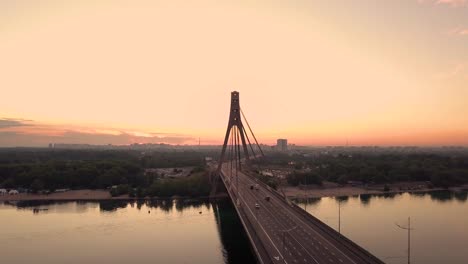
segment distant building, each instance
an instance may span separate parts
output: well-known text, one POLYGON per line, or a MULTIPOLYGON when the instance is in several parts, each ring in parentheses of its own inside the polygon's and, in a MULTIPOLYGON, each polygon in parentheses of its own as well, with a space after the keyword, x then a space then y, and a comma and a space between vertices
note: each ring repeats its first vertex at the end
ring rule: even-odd
POLYGON ((277 144, 276 149, 279 151, 287 151, 288 147, 288 143, 287 139, 277 139, 277 144))

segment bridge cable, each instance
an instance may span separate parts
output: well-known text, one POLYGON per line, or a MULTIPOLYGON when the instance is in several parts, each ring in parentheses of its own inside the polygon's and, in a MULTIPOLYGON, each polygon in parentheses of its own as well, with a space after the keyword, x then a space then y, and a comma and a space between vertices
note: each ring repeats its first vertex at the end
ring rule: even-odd
POLYGON ((235 142, 234 146, 235 152, 234 151, 235 159, 235 168, 236 184, 236 188, 237 198, 239 194, 238 189, 238 163, 237 159, 238 151, 237 145, 238 147, 237 134, 237 126, 235 126, 234 129, 234 142, 235 142))
POLYGON ((250 141, 247 131, 246 132, 244 127, 243 130, 243 131, 246 137, 250 148, 252 152, 252 154, 255 159, 257 158, 254 150, 250 141))
POLYGON ((230 130, 229 136, 230 134, 230 148, 229 150, 230 154, 229 152, 230 168, 230 180, 232 180, 232 175, 233 163, 232 165, 233 159, 233 143, 232 128, 230 130))
POLYGON ((236 130, 237 132, 236 131, 237 137, 238 146, 237 144, 238 150, 238 158, 239 166, 239 170, 242 170, 241 163, 241 156, 240 143, 241 145, 240 136, 240 129, 238 126, 236 130))
POLYGON ((247 125, 251 133, 252 134, 255 141, 262 155, 263 157, 264 155, 264 154, 259 144, 258 143, 258 142, 250 126, 248 121, 245 116, 242 110, 243 109, 240 109, 241 111, 242 116, 246 122, 247 125))

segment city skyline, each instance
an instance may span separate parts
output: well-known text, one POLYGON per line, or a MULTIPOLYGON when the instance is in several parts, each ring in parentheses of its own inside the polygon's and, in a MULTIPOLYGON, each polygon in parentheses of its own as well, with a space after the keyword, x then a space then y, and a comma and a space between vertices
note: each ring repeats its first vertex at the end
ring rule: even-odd
POLYGON ((68 0, 60 4, 52 0, 39 3, 26 0, 0 2, 0 64, 2 95, 0 99, 0 146, 46 146, 50 143, 103 144, 159 143, 180 144, 212 144, 221 145, 227 124, 230 91, 239 91, 241 105, 261 143, 273 145, 279 137, 299 145, 419 145, 427 146, 450 145, 468 145, 468 89, 468 1, 460 0, 354 1, 348 4, 337 1, 295 1, 284 3, 277 1, 263 1, 252 3, 245 1, 201 1, 196 4, 184 1, 149 1, 76 3, 68 0))

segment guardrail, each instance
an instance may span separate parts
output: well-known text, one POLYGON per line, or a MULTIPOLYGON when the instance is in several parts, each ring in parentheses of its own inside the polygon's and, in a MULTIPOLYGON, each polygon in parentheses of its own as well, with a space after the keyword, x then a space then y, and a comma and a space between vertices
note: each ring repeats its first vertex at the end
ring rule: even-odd
POLYGON ((337 242, 341 245, 348 249, 351 253, 358 257, 366 263, 385 263, 379 259, 363 248, 348 238, 344 236, 335 230, 307 212, 292 202, 292 208, 301 215, 304 219, 323 231, 328 234, 330 238, 337 242))
POLYGON ((255 178, 255 177, 244 172, 248 177, 252 177, 260 185, 261 185, 268 190, 273 194, 279 198, 282 199, 297 212, 307 221, 326 233, 329 237, 343 246, 353 254, 361 259, 365 263, 385 263, 379 259, 363 248, 348 238, 342 235, 334 229, 329 226, 303 209, 298 206, 294 203, 288 203, 287 197, 282 195, 276 190, 272 188, 263 182, 255 178))
POLYGON ((230 188, 225 179, 222 175, 222 171, 219 176, 222 180, 232 201, 238 215, 249 239, 252 247, 256 255, 258 262, 262 264, 271 264, 274 262, 269 258, 263 259, 260 250, 265 251, 264 255, 268 255, 266 250, 263 246, 259 237, 253 227, 253 225, 247 216, 243 208, 244 207, 240 208, 236 205, 237 197, 234 193, 232 193, 230 188), (248 221, 251 227, 250 229, 245 221, 248 221), (251 234, 251 228, 255 234, 251 234), (242 213, 238 210, 242 209, 242 213), (241 216, 245 215, 245 219, 241 216), (261 249, 257 248, 261 246, 261 249), (255 242, 258 241, 258 243, 255 242), (255 235, 255 240, 254 238, 255 235))

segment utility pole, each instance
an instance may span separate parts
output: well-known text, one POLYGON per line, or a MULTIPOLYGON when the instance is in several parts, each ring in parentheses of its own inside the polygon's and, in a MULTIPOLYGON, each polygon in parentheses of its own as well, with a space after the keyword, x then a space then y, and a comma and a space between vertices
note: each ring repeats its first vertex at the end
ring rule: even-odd
POLYGON ((410 247, 411 245, 410 240, 411 234, 411 230, 415 230, 411 228, 410 217, 408 217, 408 226, 406 227, 399 225, 396 223, 395 223, 397 227, 398 227, 404 230, 407 230, 408 234, 408 252, 407 256, 408 258, 407 263, 410 264, 410 253, 411 255, 410 247))
POLYGON ((305 174, 304 177, 304 193, 305 201, 304 210, 307 211, 308 198, 307 197, 307 186, 308 188, 307 181, 307 174, 305 174))
POLYGON ((338 222, 338 229, 340 235, 341 233, 341 227, 340 229, 341 225, 341 200, 338 200, 338 210, 339 208, 338 213, 339 213, 338 222))

